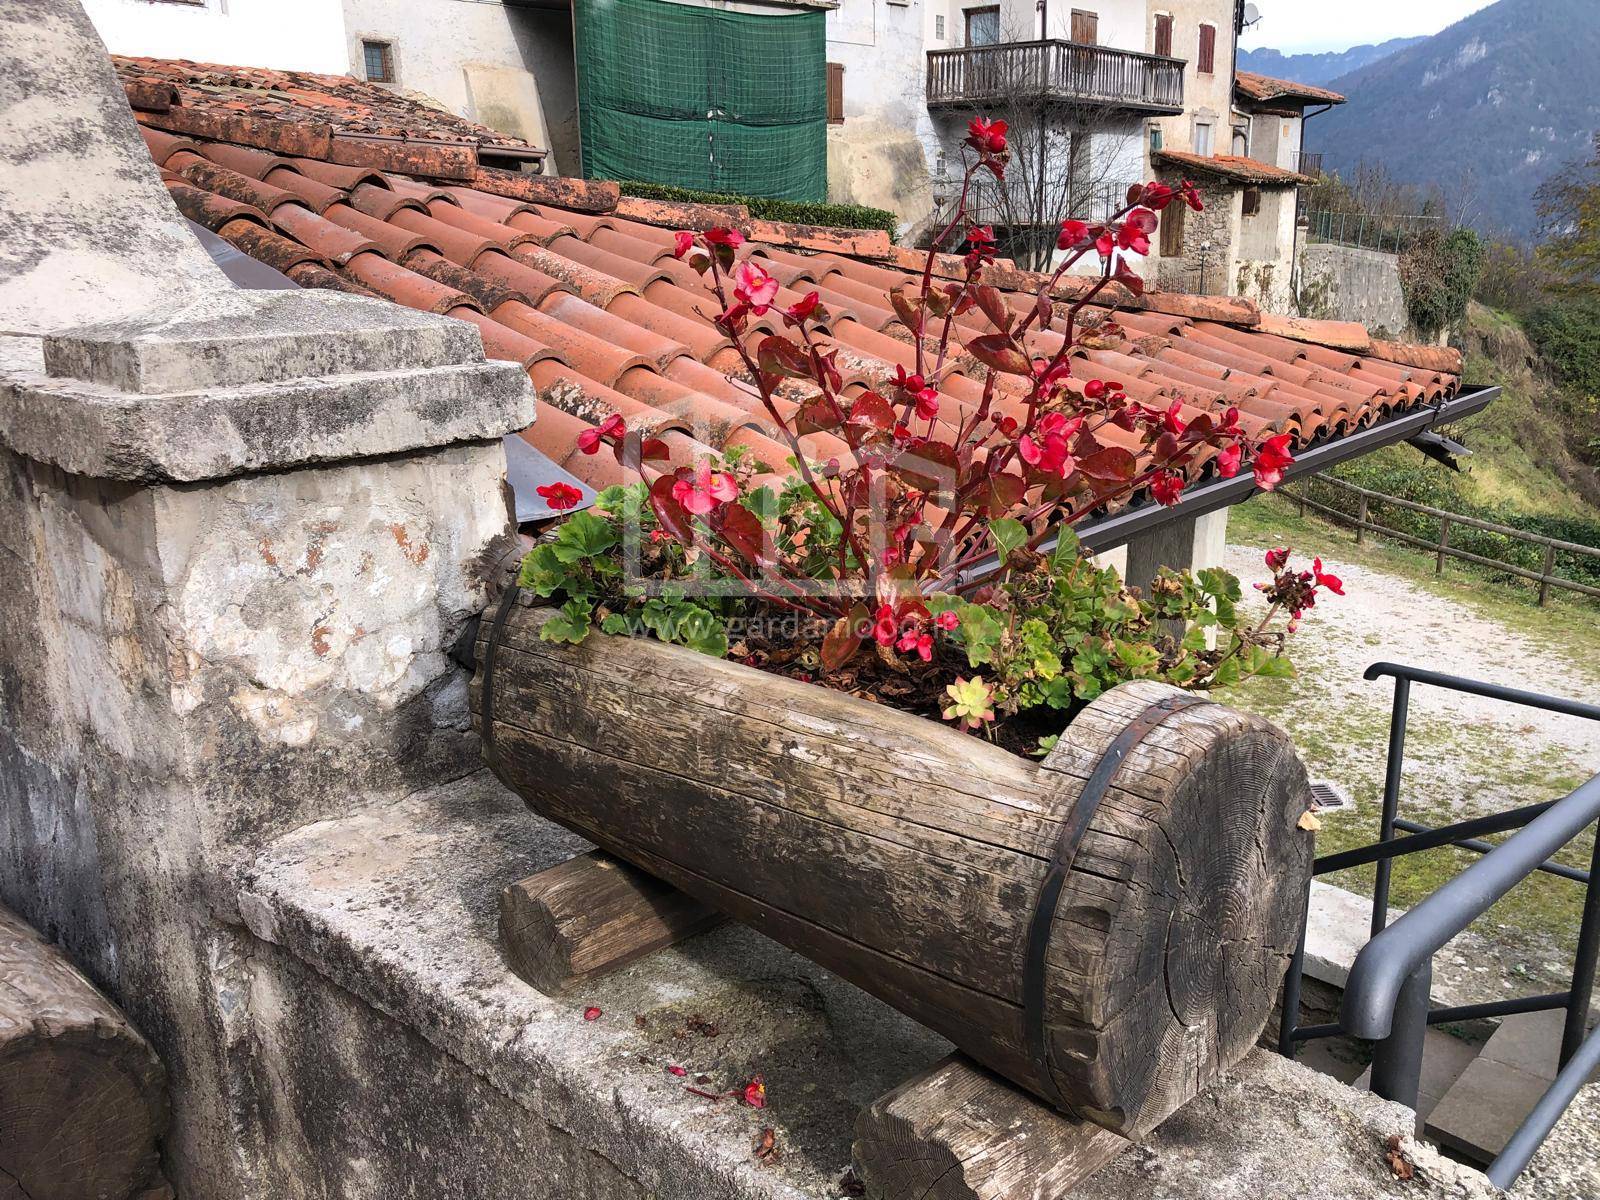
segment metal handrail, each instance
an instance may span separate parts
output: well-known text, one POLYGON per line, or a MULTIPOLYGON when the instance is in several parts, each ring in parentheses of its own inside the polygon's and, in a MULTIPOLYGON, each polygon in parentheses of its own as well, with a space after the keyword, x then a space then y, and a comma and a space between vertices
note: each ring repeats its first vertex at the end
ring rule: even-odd
POLYGON ((1358 955, 1346 981, 1339 1022, 1347 1033, 1361 1038, 1382 1039, 1391 1035, 1395 1006, 1404 983, 1417 969, 1551 856, 1600 819, 1600 775, 1563 798, 1371 939, 1358 955))
POLYGON ((1558 1077, 1488 1169, 1490 1180, 1506 1189, 1525 1168, 1591 1072, 1600 1064, 1600 1029, 1584 1037, 1600 953, 1600 890, 1593 886, 1600 873, 1600 836, 1587 873, 1555 864, 1551 856, 1600 819, 1600 775, 1562 798, 1432 829, 1397 817, 1411 683, 1418 683, 1600 722, 1600 706, 1383 661, 1368 668, 1364 678, 1393 677, 1395 686, 1379 843, 1316 859, 1313 875, 1373 862, 1378 864, 1371 939, 1358 955, 1346 980, 1337 1024, 1297 1027, 1305 952, 1304 933, 1286 974, 1279 1051, 1292 1058, 1298 1042, 1346 1034, 1376 1041, 1370 1086, 1380 1097, 1417 1107, 1425 1031, 1432 1024, 1565 1008, 1558 1077), (1566 992, 1431 1010, 1432 956, 1534 871, 1553 871, 1586 886, 1571 988, 1566 992), (1453 844, 1484 856, 1389 926, 1387 922, 1390 869, 1396 857, 1453 844), (1498 846, 1479 840, 1477 834, 1520 830, 1498 846), (1394 838, 1396 829, 1408 830, 1414 836, 1394 838))

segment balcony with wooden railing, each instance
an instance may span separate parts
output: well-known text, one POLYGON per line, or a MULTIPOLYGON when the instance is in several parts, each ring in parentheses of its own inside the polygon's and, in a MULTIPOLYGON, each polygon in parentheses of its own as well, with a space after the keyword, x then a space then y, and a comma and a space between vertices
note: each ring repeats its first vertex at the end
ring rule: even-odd
POLYGON ((1183 110, 1183 82, 1184 60, 1062 40, 1045 40, 928 51, 927 101, 930 107, 983 105, 1037 98, 1049 102, 1090 104, 1098 107, 1148 113, 1177 114, 1183 110))

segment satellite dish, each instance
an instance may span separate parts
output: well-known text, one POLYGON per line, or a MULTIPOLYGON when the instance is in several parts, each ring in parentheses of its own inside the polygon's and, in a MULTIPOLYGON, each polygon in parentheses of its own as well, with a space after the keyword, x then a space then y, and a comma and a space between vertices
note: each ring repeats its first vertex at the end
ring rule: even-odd
POLYGON ((1243 24, 1248 27, 1260 21, 1261 14, 1256 4, 1252 3, 1245 3, 1243 10, 1243 24))

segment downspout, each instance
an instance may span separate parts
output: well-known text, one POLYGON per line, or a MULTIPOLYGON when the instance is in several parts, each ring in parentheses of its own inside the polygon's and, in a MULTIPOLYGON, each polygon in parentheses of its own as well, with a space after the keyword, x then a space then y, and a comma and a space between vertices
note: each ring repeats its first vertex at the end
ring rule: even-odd
MULTIPOLYGON (((1291 294, 1298 309, 1300 301, 1301 269, 1298 212, 1297 212, 1292 249, 1291 272, 1291 294)), ((1302 110, 1301 149, 1300 154, 1304 156, 1306 144, 1305 127, 1310 118, 1330 110, 1336 105, 1328 103, 1312 111, 1302 110)), ((1298 210, 1298 186, 1296 203, 1298 210)))

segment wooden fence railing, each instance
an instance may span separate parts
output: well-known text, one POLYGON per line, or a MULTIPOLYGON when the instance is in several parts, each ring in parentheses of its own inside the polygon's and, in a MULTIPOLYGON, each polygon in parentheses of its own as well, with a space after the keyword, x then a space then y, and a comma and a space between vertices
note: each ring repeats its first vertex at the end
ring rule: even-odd
POLYGON ((1539 605, 1546 606, 1552 588, 1600 598, 1600 587, 1557 575, 1558 555, 1594 560, 1600 566, 1600 549, 1557 539, 1379 493, 1331 477, 1318 475, 1283 489, 1283 494, 1299 505, 1302 515, 1309 509, 1354 529, 1358 545, 1371 532, 1432 553, 1435 557, 1435 574, 1442 574, 1447 557, 1502 571, 1537 584, 1539 605), (1452 529, 1465 528, 1498 535, 1514 542, 1540 548, 1543 562, 1538 570, 1450 545, 1452 529), (1433 540, 1377 523, 1372 519, 1375 504, 1424 515, 1438 522, 1439 535, 1433 540), (1354 513, 1311 497, 1314 487, 1328 489, 1355 500, 1354 513))
POLYGON ((952 48, 927 52, 927 101, 929 105, 960 105, 1036 99, 1079 102, 1138 111, 1176 113, 1183 111, 1183 60, 1108 47, 1053 40, 952 48))

